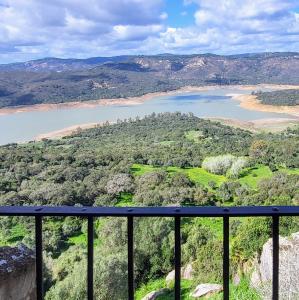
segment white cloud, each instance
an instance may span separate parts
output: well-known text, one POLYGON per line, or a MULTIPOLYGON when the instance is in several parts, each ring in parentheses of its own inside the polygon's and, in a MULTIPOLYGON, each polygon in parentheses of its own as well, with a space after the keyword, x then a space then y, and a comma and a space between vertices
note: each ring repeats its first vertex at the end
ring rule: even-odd
POLYGON ((195 3, 198 7, 194 15, 195 25, 191 27, 178 29, 171 29, 160 35, 169 51, 208 52, 226 53, 269 51, 299 51, 299 20, 298 15, 291 10, 299 5, 298 1, 294 0, 190 0, 185 0, 185 4, 195 3))
MULTIPOLYGON (((299 14, 293 11, 299 0, 184 0, 185 5, 192 3, 198 8, 194 14, 194 25, 187 27, 167 27, 169 15, 165 11, 165 0, 91 0, 87 1, 75 0, 1 0, 0 11, 0 62, 24 60, 48 56, 71 57, 84 57, 106 55, 133 54, 148 54, 168 52, 179 53, 213 52, 220 53, 254 52, 265 51, 299 51, 299 14)), ((191 16, 188 10, 188 18, 191 16)))
POLYGON ((163 28, 162 23, 168 16, 163 10, 163 0, 91 0, 87 1, 79 0, 2 0, 0 8, 0 62, 8 60, 14 61, 46 56, 61 56, 65 57, 74 56, 110 55, 111 53, 107 47, 115 48, 118 42, 144 40, 159 33, 163 28))
POLYGON ((118 25, 113 27, 114 31, 112 34, 114 38, 114 40, 131 40, 129 41, 138 40, 144 40, 148 38, 148 37, 152 35, 156 35, 157 36, 162 30, 163 26, 161 25, 138 26, 127 25, 118 25))

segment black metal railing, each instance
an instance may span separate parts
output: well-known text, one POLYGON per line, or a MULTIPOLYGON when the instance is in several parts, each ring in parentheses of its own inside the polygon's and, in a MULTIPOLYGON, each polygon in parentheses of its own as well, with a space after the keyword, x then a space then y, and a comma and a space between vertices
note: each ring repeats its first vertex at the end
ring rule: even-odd
POLYGON ((267 206, 253 207, 132 207, 128 208, 120 207, 56 207, 10 206, 0 207, 0 216, 35 216, 36 264, 36 278, 37 300, 43 299, 43 279, 42 256, 42 217, 49 216, 64 217, 69 216, 86 217, 88 221, 88 248, 87 271, 87 292, 88 300, 94 299, 93 284, 93 259, 94 237, 94 217, 127 217, 128 253, 128 300, 134 300, 134 232, 133 223, 134 217, 173 217, 175 224, 175 300, 180 300, 181 254, 181 235, 180 226, 182 217, 223 217, 223 299, 229 299, 229 219, 231 217, 259 217, 263 216, 272 217, 273 260, 272 295, 273 300, 279 300, 279 218, 282 216, 299 216, 299 206, 287 206, 271 207, 267 206))

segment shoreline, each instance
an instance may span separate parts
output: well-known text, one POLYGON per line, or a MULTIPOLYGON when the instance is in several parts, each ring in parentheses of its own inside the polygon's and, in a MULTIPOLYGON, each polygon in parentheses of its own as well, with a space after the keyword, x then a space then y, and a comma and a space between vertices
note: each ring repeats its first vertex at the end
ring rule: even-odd
MULTIPOLYGON (((212 117, 206 118, 211 120, 218 121, 224 124, 234 126, 256 132, 263 130, 274 131, 278 131, 299 123, 299 106, 277 106, 261 104, 255 95, 247 94, 241 94, 233 93, 235 90, 248 91, 262 89, 282 90, 285 89, 299 89, 299 86, 289 85, 280 85, 261 84, 257 85, 249 85, 211 86, 186 86, 176 90, 164 92, 149 93, 139 97, 122 98, 114 99, 105 99, 93 100, 82 102, 73 102, 54 104, 39 104, 28 106, 5 108, 0 109, 0 115, 8 115, 17 113, 39 111, 47 111, 56 109, 83 108, 92 108, 98 106, 129 105, 139 105, 156 97, 160 97, 178 94, 223 89, 228 90, 226 96, 230 96, 234 100, 238 101, 240 106, 245 109, 250 110, 289 114, 290 118, 270 118, 248 121, 244 121, 236 119, 231 119, 212 117), (232 89, 232 94, 228 91, 232 89)), ((42 133, 33 138, 36 142, 45 139, 58 139, 72 135, 81 130, 93 128, 103 125, 104 121, 99 123, 86 123, 73 125, 68 127, 53 131, 42 133)))
MULTIPOLYGON (((233 85, 223 86, 217 85, 195 86, 186 86, 175 90, 164 92, 159 92, 149 93, 141 96, 124 98, 104 99, 81 101, 74 101, 62 103, 37 104, 33 105, 0 108, 0 116, 26 112, 42 111, 46 111, 58 109, 89 108, 100 106, 127 105, 138 105, 150 100, 153 98, 167 96, 175 94, 184 93, 195 92, 224 89, 231 90, 235 89, 244 90, 254 90, 266 88, 276 90, 291 89, 299 89, 299 86, 291 85, 265 84, 260 84, 256 85, 233 85)), ((237 99, 241 102, 240 106, 244 108, 251 109, 247 107, 256 107, 252 110, 266 109, 259 106, 252 106, 252 99, 250 99, 251 106, 245 103, 249 101, 242 99, 240 94, 228 94, 228 96, 232 96, 233 99, 237 99)), ((261 105, 271 109, 272 105, 261 105)), ((271 111, 269 110, 261 110, 264 111, 271 111)))
POLYGON ((281 113, 287 114, 294 117, 299 119, 299 105, 293 106, 281 106, 269 105, 263 104, 258 100, 256 95, 232 94, 227 95, 231 96, 233 100, 235 100, 239 102, 240 107, 241 107, 248 110, 260 111, 264 112, 281 113))
POLYGON ((68 127, 53 131, 45 133, 40 134, 35 137, 34 136, 34 141, 40 141, 44 139, 60 139, 66 136, 70 136, 82 130, 93 128, 103 125, 103 123, 84 123, 86 124, 81 124, 73 125, 68 127))
POLYGON ((247 121, 235 119, 225 118, 214 117, 214 118, 208 117, 210 118, 204 118, 209 120, 219 122, 225 125, 231 126, 237 128, 250 131, 254 133, 257 133, 265 131, 268 132, 279 132, 288 128, 289 127, 295 126, 299 125, 299 118, 273 118, 259 119, 247 121))

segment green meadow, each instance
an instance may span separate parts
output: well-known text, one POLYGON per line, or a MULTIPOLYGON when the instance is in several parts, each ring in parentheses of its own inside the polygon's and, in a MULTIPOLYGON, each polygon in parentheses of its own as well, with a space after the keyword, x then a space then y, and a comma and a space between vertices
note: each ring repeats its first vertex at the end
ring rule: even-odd
MULTIPOLYGON (((181 172, 187 175, 191 181, 209 188, 209 182, 215 182, 216 186, 218 187, 224 182, 228 180, 227 176, 213 174, 207 171, 200 167, 189 168, 169 167, 158 167, 149 165, 137 164, 132 164, 131 171, 134 176, 139 176, 143 174, 160 170, 165 170, 170 176, 176 173, 181 172)), ((269 178, 273 176, 274 172, 272 172, 268 166, 263 165, 259 165, 254 167, 244 169, 237 181, 244 185, 247 185, 252 188, 256 189, 259 182, 263 179, 269 178)), ((281 168, 277 171, 284 172, 291 174, 299 174, 299 169, 293 169, 281 168)))

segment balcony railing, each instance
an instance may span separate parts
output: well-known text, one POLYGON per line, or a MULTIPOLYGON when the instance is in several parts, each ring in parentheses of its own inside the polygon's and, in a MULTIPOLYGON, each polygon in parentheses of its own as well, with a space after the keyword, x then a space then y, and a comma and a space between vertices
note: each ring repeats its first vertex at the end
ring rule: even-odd
POLYGON ((94 238, 94 217, 127 217, 128 253, 128 300, 134 299, 134 234, 133 221, 134 217, 173 217, 175 225, 175 284, 174 288, 175 296, 175 300, 180 300, 181 262, 181 237, 180 226, 182 217, 223 217, 223 300, 229 299, 229 217, 258 217, 265 216, 272 217, 273 260, 272 299, 279 300, 279 218, 282 216, 299 216, 299 206, 287 206, 271 207, 267 206, 253 207, 130 207, 126 208, 122 207, 49 207, 45 206, 39 207, 28 206, 24 207, 16 206, 7 206, 5 207, 0 207, 0 216, 35 216, 36 266, 36 278, 37 300, 43 300, 43 279, 42 256, 42 217, 49 216, 63 217, 70 216, 85 217, 88 221, 88 242, 87 279, 87 294, 88 300, 94 299, 93 284, 93 260, 94 238))

